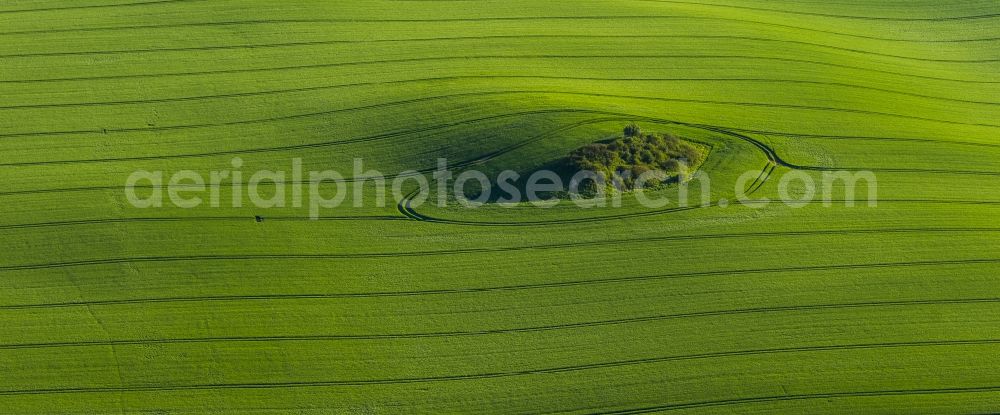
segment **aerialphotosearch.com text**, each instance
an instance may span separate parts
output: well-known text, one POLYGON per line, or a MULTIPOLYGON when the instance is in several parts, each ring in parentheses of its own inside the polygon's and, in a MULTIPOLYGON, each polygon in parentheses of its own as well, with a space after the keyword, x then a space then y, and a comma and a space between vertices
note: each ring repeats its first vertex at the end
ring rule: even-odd
POLYGON ((772 198, 752 197, 748 194, 759 181, 768 180, 775 184, 777 201, 795 209, 820 200, 827 207, 835 204, 834 193, 838 193, 838 201, 850 207, 862 201, 869 206, 877 205, 877 182, 875 174, 869 171, 824 171, 813 174, 795 170, 764 176, 760 170, 747 171, 732 181, 731 198, 712 199, 712 176, 706 172, 672 174, 651 170, 634 177, 630 171, 616 171, 610 176, 594 171, 561 172, 538 170, 526 175, 510 170, 502 171, 493 177, 474 169, 451 170, 446 159, 438 159, 437 168, 429 171, 410 170, 391 175, 365 169, 363 159, 354 159, 351 175, 345 175, 335 170, 304 171, 301 158, 293 158, 287 171, 262 170, 243 172, 243 160, 237 156, 229 162, 231 168, 204 173, 192 170, 182 170, 173 172, 138 170, 129 175, 125 184, 125 194, 129 203, 136 208, 152 208, 243 207, 246 202, 257 208, 308 207, 310 219, 319 219, 325 211, 347 206, 364 207, 367 203, 384 208, 390 201, 394 204, 404 203, 415 209, 430 201, 441 207, 457 204, 464 207, 475 208, 488 204, 510 207, 528 204, 540 207, 550 207, 563 203, 570 203, 581 208, 622 207, 624 198, 632 198, 644 208, 659 209, 672 204, 678 207, 741 204, 757 208, 775 202, 772 198), (677 187, 670 200, 662 189, 677 187), (866 189, 858 200, 860 187, 866 189))

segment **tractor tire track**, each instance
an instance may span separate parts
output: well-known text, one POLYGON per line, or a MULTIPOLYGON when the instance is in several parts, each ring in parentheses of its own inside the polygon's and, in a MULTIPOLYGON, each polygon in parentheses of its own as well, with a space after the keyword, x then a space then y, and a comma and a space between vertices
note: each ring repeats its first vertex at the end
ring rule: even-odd
MULTIPOLYGON (((645 216, 650 216, 716 206, 719 202, 713 202, 706 206, 692 207, 680 207, 627 213, 615 215, 595 216, 587 218, 557 219, 542 221, 503 222, 474 221, 438 218, 419 213, 412 205, 412 201, 417 193, 411 193, 398 203, 397 208, 401 214, 414 220, 431 223, 472 226, 533 226, 584 223, 645 216)), ((773 148, 758 139, 720 127, 711 125, 682 122, 651 117, 622 114, 615 114, 632 121, 642 121, 654 123, 679 125, 706 130, 746 142, 754 146, 762 152, 769 162, 774 165, 771 172, 778 166, 792 169, 818 171, 831 171, 844 170, 843 168, 811 166, 801 166, 790 163, 782 159, 773 148)), ((936 172, 953 172, 957 174, 971 174, 966 171, 955 171, 940 170, 936 172)), ((1000 173, 986 172, 976 172, 972 174, 989 175, 1000 175, 1000 173)), ((856 170, 890 171, 894 169, 858 169, 856 170)), ((895 169, 902 171, 911 172, 918 169, 895 169)), ((759 189, 764 183, 760 182, 759 189)))
POLYGON ((458 57, 440 57, 406 58, 303 65, 295 65, 279 67, 227 69, 151 74, 130 74, 51 78, 17 79, 0 80, 0 84, 21 84, 78 81, 137 79, 189 76, 253 73, 357 66, 423 62, 510 59, 514 60, 525 59, 622 59, 626 58, 637 59, 708 59, 731 60, 738 59, 771 61, 785 63, 799 63, 876 73, 912 78, 976 84, 1000 84, 1000 81, 975 80, 938 77, 875 69, 871 68, 804 59, 740 55, 578 55, 550 55, 481 55, 458 57))
POLYGON ((145 6, 154 6, 172 3, 186 3, 203 0, 153 0, 149 1, 100 5, 62 6, 64 7, 51 7, 28 9, 22 9, 0 10, 0 14, 12 14, 57 11, 76 10, 92 9, 113 8, 145 6))
MULTIPOLYGON (((314 117, 339 113, 352 112, 457 98, 502 96, 507 95, 557 95, 625 99, 679 103, 789 109, 794 110, 832 112, 880 116, 945 124, 1000 128, 1000 124, 970 123, 883 112, 845 108, 769 103, 683 99, 596 93, 572 92, 550 90, 509 90, 503 91, 468 92, 425 97, 310 113, 257 119, 230 121, 219 123, 210 123, 153 127, 124 128, 93 130, 69 130, 59 131, 10 133, 0 134, 0 138, 27 137, 63 135, 99 134, 181 130, 258 124, 314 117)), ((88 160, 76 160, 82 162, 88 160)))
POLYGON ((250 154, 342 146, 383 140, 471 125, 479 123, 512 118, 554 114, 592 114, 592 111, 564 108, 516 112, 470 119, 446 124, 438 124, 415 129, 403 130, 341 140, 272 147, 266 147, 210 152, 167 155, 143 156, 99 159, 71 160, 54 160, 31 162, 3 163, 0 167, 18 167, 48 165, 102 163, 137 161, 166 160, 170 159, 211 157, 225 155, 250 154))
MULTIPOLYGON (((1000 344, 1000 340, 992 339, 978 339, 980 340, 922 341, 883 343, 849 344, 761 349, 655 357, 546 368, 499 372, 425 377, 316 381, 255 383, 227 383, 117 387, 64 388, 9 390, 0 390, 0 396, 99 393, 144 392, 234 389, 267 389, 401 384, 475 380, 521 376, 568 373, 590 370, 625 367, 679 361, 795 353, 880 349, 888 348, 924 347, 975 346, 1000 344)), ((773 399, 792 399, 796 396, 826 397, 837 396, 870 396, 874 394, 929 393, 926 391, 940 391, 948 393, 987 391, 991 392, 1000 391, 1000 386, 995 387, 957 388, 911 391, 828 393, 829 394, 781 396, 773 399)), ((688 407, 692 405, 729 404, 736 402, 753 402, 746 399, 704 403, 680 404, 688 407)), ((638 411, 649 411, 649 407, 616 413, 643 413, 638 411)), ((770 398, 747 398, 756 401, 770 398)), ((675 404, 672 408, 681 408, 675 404)), ((663 406, 654 410, 663 410, 663 406)))
POLYGON ((600 412, 594 413, 604 415, 620 415, 652 413, 686 409, 767 403, 821 399, 827 400, 858 397, 877 397, 923 395, 974 393, 991 393, 1000 392, 1000 386, 985 386, 983 387, 949 388, 898 390, 864 391, 850 392, 837 392, 806 394, 784 395, 746 398, 673 404, 624 410, 600 412))
POLYGON ((408 333, 320 335, 270 336, 244 336, 222 337, 142 339, 99 340, 63 342, 9 344, 0 344, 0 350, 43 349, 78 347, 107 347, 135 345, 173 344, 286 342, 382 340, 467 337, 547 332, 656 322, 695 318, 736 316, 741 315, 793 313, 816 311, 845 310, 865 308, 966 305, 975 304, 1000 304, 1000 298, 918 300, 784 306, 678 313, 560 324, 526 327, 485 329, 481 330, 408 333))
POLYGON ((752 134, 766 136, 794 137, 825 139, 838 140, 855 140, 888 141, 911 142, 931 143, 945 145, 958 145, 982 147, 995 148, 1000 148, 1000 144, 996 143, 971 142, 963 141, 943 140, 909 137, 888 137, 866 136, 851 136, 820 134, 798 133, 746 129, 729 127, 728 130, 746 134, 752 134))
POLYGON ((855 38, 891 42, 920 43, 957 43, 998 41, 1000 37, 993 37, 962 39, 910 39, 888 38, 827 30, 770 22, 714 16, 658 15, 641 15, 637 16, 539 16, 429 19, 321 19, 289 19, 245 20, 135 25, 40 29, 0 32, 0 36, 9 35, 27 35, 106 31, 120 31, 177 28, 230 26, 246 25, 287 24, 366 23, 405 23, 478 22, 515 21, 574 20, 590 21, 597 20, 689 20, 722 21, 753 24, 762 26, 783 28, 855 38))
POLYGON ((602 278, 487 287, 478 287, 400 291, 336 293, 234 295, 146 298, 111 300, 74 301, 50 303, 0 305, 0 310, 17 310, 129 305, 142 305, 164 303, 182 303, 300 300, 410 297, 506 292, 639 282, 648 281, 687 279, 757 274, 812 272, 839 270, 864 270, 977 265, 988 265, 1000 263, 1000 259, 984 259, 917 261, 843 264, 763 268, 684 272, 668 274, 602 278))
POLYGON ((661 3, 691 5, 701 6, 709 8, 722 8, 757 11, 770 12, 782 14, 788 14, 817 17, 826 17, 838 19, 873 20, 873 21, 926 22, 933 22, 990 19, 1000 17, 1000 13, 991 13, 975 15, 944 17, 920 17, 916 18, 904 17, 866 16, 844 15, 829 13, 806 12, 778 9, 711 3, 677 0, 635 0, 644 2, 661 3))
MULTIPOLYGON (((244 216, 198 216, 176 217, 149 217, 127 218, 115 218, 48 222, 0 225, 0 230, 23 229, 29 229, 51 227, 94 225, 137 223, 171 223, 194 222, 246 222, 255 220, 251 214, 244 216)), ((312 218, 305 216, 265 216, 265 220, 282 222, 291 221, 370 221, 407 220, 403 216, 323 216, 312 218)))
POLYGON ((936 100, 983 105, 1000 105, 1000 102, 967 100, 931 95, 839 82, 786 79, 717 77, 685 78, 678 77, 614 78, 563 76, 525 75, 457 75, 408 79, 404 80, 363 82, 295 88, 196 96, 134 100, 53 103, 0 106, 0 110, 9 110, 65 108, 148 104, 182 102, 263 96, 331 90, 335 89, 370 86, 376 86, 443 81, 470 80, 537 79, 544 80, 632 82, 733 82, 793 84, 848 88, 866 90, 936 100))
POLYGON ((160 48, 113 50, 85 51, 39 52, 8 54, 0 54, 0 59, 9 58, 24 58, 136 54, 152 54, 159 53, 278 48, 332 45, 421 42, 437 42, 471 40, 528 39, 536 38, 547 39, 565 38, 634 39, 706 39, 739 40, 800 45, 844 52, 922 62, 955 63, 983 63, 1000 62, 1000 59, 954 59, 926 58, 892 54, 803 41, 746 36, 724 35, 547 35, 495 35, 492 36, 442 37, 391 39, 341 40, 233 45, 197 46, 178 48, 160 48))
POLYGON ((421 251, 335 253, 300 254, 251 254, 168 256, 138 256, 42 263, 0 266, 0 271, 11 271, 66 268, 82 266, 167 262, 203 261, 279 260, 308 259, 343 259, 413 257, 509 252, 535 250, 562 249, 613 245, 675 241, 708 240, 742 238, 805 237, 823 235, 867 235, 941 233, 993 233, 1000 232, 1000 228, 895 228, 891 229, 822 230, 717 234, 711 234, 676 236, 663 236, 563 243, 487 248, 469 248, 421 251))

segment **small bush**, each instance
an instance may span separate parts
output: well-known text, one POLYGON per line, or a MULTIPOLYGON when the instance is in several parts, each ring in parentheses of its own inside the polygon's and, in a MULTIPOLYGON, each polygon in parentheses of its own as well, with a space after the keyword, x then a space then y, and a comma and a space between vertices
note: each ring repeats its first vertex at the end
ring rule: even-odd
POLYGON ((636 124, 632 123, 624 127, 624 137, 636 137, 641 136, 642 133, 640 128, 636 124))

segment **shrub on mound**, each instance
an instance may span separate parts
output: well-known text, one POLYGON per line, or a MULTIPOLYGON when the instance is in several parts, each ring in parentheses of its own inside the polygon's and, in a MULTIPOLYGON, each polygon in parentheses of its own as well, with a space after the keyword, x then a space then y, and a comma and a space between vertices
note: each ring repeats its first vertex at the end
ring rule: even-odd
POLYGON ((643 183, 646 187, 678 179, 692 168, 701 164, 707 156, 707 152, 701 147, 669 134, 645 134, 633 124, 624 128, 624 136, 609 142, 591 144, 573 151, 568 158, 569 167, 576 171, 591 171, 602 174, 610 181, 618 177, 620 190, 633 190, 636 186, 636 179, 645 173, 654 172, 647 176, 660 183, 643 183))

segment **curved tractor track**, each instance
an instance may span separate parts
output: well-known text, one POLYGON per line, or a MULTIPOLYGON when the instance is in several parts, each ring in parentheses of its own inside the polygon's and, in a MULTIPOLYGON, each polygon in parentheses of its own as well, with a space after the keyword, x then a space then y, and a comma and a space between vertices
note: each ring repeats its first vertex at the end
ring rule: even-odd
MULTIPOLYGON (((752 137, 721 127, 703 124, 689 123, 673 120, 620 113, 593 111, 594 114, 602 114, 610 117, 574 124, 523 142, 492 154, 487 158, 468 163, 461 167, 466 167, 481 164, 504 153, 511 151, 558 132, 586 124, 610 121, 639 121, 662 124, 684 126, 709 131, 750 143, 761 152, 767 161, 760 174, 748 189, 746 196, 751 196, 759 190, 770 177, 776 167, 780 166, 794 170, 835 170, 831 168, 808 166, 798 166, 785 161, 768 145, 752 137)), ((572 218, 536 221, 502 222, 459 220, 438 218, 420 213, 413 206, 413 201, 419 194, 419 188, 406 196, 397 205, 397 210, 403 215, 413 220, 430 223, 458 225, 489 226, 532 226, 569 224, 605 221, 666 214, 687 211, 719 205, 719 199, 703 206, 685 206, 582 218, 572 218)))

